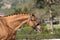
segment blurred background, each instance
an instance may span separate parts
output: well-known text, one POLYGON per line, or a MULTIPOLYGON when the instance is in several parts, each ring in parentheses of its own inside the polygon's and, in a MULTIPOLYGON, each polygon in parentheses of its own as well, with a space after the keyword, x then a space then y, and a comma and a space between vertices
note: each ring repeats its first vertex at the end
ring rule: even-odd
POLYGON ((60 38, 60 0, 0 0, 0 15, 10 15, 8 14, 19 12, 17 13, 21 12, 30 14, 34 14, 38 20, 38 21, 42 27, 43 31, 43 33, 41 34, 39 34, 37 36, 36 32, 33 31, 33 32, 30 31, 34 30, 27 25, 28 24, 23 25, 23 28, 19 29, 17 32, 16 38, 56 38, 60 38), (50 33, 50 32, 54 33, 52 36, 50 33), (31 33, 30 34, 30 32, 31 32, 31 33), (27 35, 27 36, 26 37, 26 35, 27 35), (49 34, 49 37, 48 36, 49 34))

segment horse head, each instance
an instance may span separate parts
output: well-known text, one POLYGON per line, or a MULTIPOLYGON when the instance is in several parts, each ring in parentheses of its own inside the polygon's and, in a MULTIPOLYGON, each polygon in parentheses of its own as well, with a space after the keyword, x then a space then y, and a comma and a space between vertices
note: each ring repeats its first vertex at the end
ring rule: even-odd
POLYGON ((28 23, 29 27, 30 26, 38 32, 41 32, 42 30, 40 25, 37 21, 37 17, 36 19, 35 15, 32 14, 29 19, 27 23, 28 23))

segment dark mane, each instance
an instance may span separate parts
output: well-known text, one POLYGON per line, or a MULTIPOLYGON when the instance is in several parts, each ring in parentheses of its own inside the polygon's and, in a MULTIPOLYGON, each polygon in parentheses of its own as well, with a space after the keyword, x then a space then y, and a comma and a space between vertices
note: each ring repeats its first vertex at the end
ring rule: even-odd
POLYGON ((29 13, 25 13, 21 12, 22 13, 12 13, 8 15, 3 16, 5 17, 12 16, 14 15, 23 14, 27 14, 29 13))
MULTIPOLYGON (((6 17, 14 15, 23 14, 23 13, 22 13, 12 13, 8 15, 3 16, 6 17)), ((25 14, 26 13, 24 13, 24 14, 25 14)))

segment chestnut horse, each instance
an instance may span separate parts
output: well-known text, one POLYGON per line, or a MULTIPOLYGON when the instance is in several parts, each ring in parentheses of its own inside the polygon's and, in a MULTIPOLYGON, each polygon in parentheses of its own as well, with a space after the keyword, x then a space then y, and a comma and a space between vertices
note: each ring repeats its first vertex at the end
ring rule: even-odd
POLYGON ((14 39, 15 37, 16 31, 20 28, 21 28, 23 24, 27 24, 39 32, 41 32, 41 27, 38 23, 37 20, 34 15, 30 14, 24 14, 21 13, 17 14, 13 14, 5 16, 1 16, 0 19, 0 40, 16 40, 14 39))

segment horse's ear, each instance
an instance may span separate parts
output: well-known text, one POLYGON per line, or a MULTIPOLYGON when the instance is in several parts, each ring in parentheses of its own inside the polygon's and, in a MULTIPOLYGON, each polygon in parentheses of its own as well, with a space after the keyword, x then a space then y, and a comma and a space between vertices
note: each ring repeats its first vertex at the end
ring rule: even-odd
POLYGON ((31 15, 35 17, 35 15, 33 14, 31 15))
POLYGON ((32 22, 32 16, 35 17, 34 13, 33 15, 32 13, 30 19, 32 22))
POLYGON ((32 16, 34 16, 37 20, 37 18, 33 13, 32 16))

